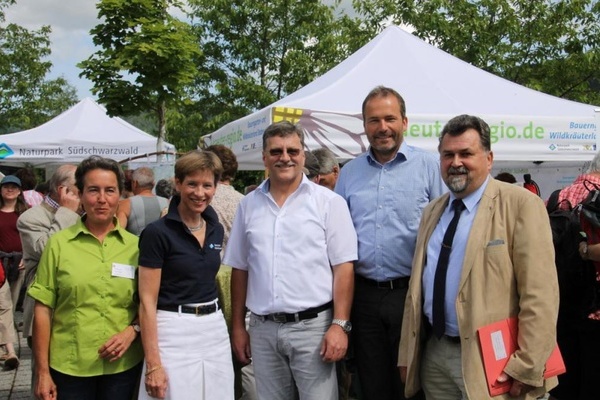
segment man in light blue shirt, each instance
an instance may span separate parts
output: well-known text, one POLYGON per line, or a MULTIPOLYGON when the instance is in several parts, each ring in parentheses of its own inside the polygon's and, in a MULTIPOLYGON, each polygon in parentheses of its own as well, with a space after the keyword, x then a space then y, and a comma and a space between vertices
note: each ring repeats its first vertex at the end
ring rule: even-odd
MULTIPOLYGON (((446 288, 444 297, 445 327, 445 334, 453 338, 459 336, 457 316, 454 302, 457 297, 462 270, 462 263, 464 259, 469 234, 483 194, 490 179, 489 175, 480 187, 467 197, 462 199, 465 209, 461 214, 451 246, 452 250, 449 255, 448 268, 446 276, 446 288)), ((458 198, 452 191, 449 195, 449 202, 427 245, 427 263, 423 273, 423 312, 429 324, 433 324, 433 303, 434 281, 443 240, 445 233, 454 213, 452 206, 453 201, 458 198)))
POLYGON ((355 267, 355 293, 352 311, 353 339, 358 372, 364 400, 404 399, 403 389, 397 368, 397 358, 404 304, 421 212, 430 201, 445 192, 436 155, 408 145, 402 140, 408 124, 404 99, 393 89, 380 86, 372 90, 363 102, 362 111, 365 131, 370 144, 369 150, 344 166, 334 190, 347 200, 358 238, 358 260, 355 267))

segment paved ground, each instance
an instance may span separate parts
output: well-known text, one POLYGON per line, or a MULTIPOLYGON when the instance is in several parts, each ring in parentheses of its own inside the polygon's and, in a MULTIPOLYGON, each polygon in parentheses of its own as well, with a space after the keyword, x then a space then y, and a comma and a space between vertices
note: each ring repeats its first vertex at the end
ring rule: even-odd
MULTIPOLYGON (((4 370, 3 363, 0 372, 0 400, 16 400, 31 399, 31 361, 32 355, 31 351, 27 345, 26 340, 22 338, 22 333, 18 331, 19 343, 15 345, 15 349, 20 360, 20 364, 17 369, 10 371, 4 370)), ((21 312, 17 312, 15 318, 19 324, 22 319, 21 312)))

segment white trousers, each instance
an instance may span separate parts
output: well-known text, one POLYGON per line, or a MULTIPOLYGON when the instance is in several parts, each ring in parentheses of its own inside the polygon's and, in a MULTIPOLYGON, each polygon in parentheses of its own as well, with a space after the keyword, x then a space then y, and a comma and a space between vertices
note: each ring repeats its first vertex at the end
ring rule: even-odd
MULTIPOLYGON (((188 314, 158 310, 157 315, 158 342, 162 365, 168 377, 168 385, 165 400, 234 400, 234 376, 230 343, 225 321, 221 310, 211 314, 199 316, 188 314)), ((154 399, 146 394, 144 379, 146 367, 144 364, 138 399, 149 400, 154 399)))

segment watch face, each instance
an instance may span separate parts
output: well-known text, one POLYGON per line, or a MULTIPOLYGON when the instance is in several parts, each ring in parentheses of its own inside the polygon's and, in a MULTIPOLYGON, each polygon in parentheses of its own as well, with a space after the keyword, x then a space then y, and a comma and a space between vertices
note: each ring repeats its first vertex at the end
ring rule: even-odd
POLYGON ((352 325, 350 321, 348 321, 337 319, 335 319, 331 322, 341 327, 344 331, 344 332, 348 333, 351 331, 352 327, 352 325))
POLYGON ((352 330, 352 325, 350 321, 346 321, 344 328, 343 326, 344 331, 349 332, 352 330))
POLYGON ((140 333, 141 329, 139 324, 132 324, 133 329, 138 333, 140 333))

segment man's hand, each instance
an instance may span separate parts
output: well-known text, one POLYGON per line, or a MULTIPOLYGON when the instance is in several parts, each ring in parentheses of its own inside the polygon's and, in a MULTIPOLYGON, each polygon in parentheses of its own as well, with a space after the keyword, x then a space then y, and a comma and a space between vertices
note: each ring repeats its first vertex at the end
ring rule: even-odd
POLYGON ((407 372, 407 367, 405 366, 400 366, 399 369, 400 377, 403 384, 406 384, 407 372))
POLYGON ((231 336, 233 351, 237 358, 242 364, 246 365, 251 363, 251 358, 250 341, 248 333, 245 328, 239 328, 237 329, 233 328, 231 336))
POLYGON ((63 207, 65 207, 75 212, 79 212, 80 203, 80 199, 77 193, 71 190, 66 186, 59 186, 58 191, 58 204, 63 207))
POLYGON ((348 336, 339 325, 332 324, 326 333, 323 339, 320 354, 324 362, 335 362, 340 360, 345 356, 348 345, 348 336))
POLYGON ((512 384, 509 393, 511 397, 518 397, 527 393, 533 389, 534 387, 519 381, 511 377, 504 372, 502 372, 498 378, 496 382, 504 383, 512 379, 512 384))
POLYGON ((588 315, 588 318, 594 320, 600 320, 600 310, 596 310, 588 315))

